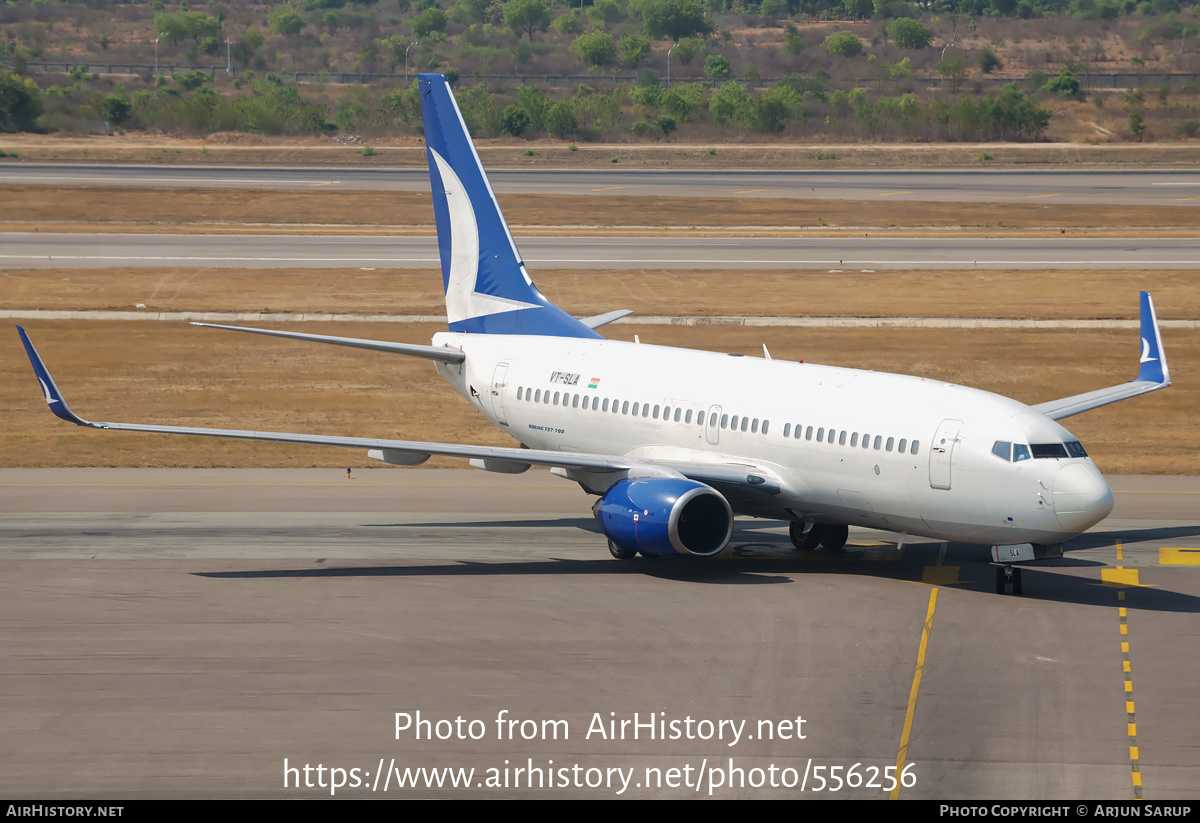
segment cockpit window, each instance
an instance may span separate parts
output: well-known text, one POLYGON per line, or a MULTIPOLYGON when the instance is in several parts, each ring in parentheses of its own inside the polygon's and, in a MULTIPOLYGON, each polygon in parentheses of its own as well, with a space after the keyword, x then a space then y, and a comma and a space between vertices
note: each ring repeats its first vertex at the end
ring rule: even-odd
POLYGON ((1012 442, 998 441, 993 445, 992 454, 1006 461, 1011 461, 1012 442))
POLYGON ((1023 444, 1014 444, 1013 449, 1013 462, 1020 462, 1031 458, 1029 447, 1023 444))
POLYGON ((1065 447, 1062 443, 1052 443, 1036 444, 1031 444, 1032 454, 1035 459, 1042 458, 1067 458, 1067 451, 1065 447))
POLYGON ((1087 454, 1084 448, 1079 441, 1069 441, 1065 443, 1066 450, 1071 457, 1087 457, 1087 454))

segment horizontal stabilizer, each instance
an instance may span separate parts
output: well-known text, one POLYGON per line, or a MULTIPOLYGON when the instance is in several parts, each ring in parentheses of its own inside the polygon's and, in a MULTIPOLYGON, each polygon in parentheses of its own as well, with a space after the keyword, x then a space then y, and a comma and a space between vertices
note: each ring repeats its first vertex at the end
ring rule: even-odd
POLYGON ((465 354, 460 350, 451 348, 342 337, 263 329, 193 322, 194 326, 213 328, 313 342, 402 354, 456 364, 464 362, 465 354))
POLYGON ((1138 376, 1130 382, 1036 405, 1031 408, 1055 420, 1058 420, 1123 400, 1168 387, 1171 383, 1169 370, 1151 295, 1143 290, 1140 294, 1140 337, 1141 351, 1138 376))
POLYGON ((610 323, 632 314, 632 310, 615 310, 603 314, 580 318, 579 321, 589 328, 594 329, 610 323))

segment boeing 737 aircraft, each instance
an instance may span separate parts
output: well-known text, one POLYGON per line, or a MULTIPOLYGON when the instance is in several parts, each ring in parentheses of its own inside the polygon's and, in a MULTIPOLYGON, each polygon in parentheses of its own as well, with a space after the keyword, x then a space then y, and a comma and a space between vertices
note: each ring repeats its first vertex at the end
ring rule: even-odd
POLYGON ((87 421, 71 411, 23 328, 19 332, 46 400, 55 415, 84 427, 350 447, 389 464, 417 465, 434 455, 460 456, 486 471, 516 473, 541 465, 599 497, 592 509, 615 557, 718 554, 728 545, 736 514, 788 520, 792 542, 800 550, 843 547, 850 525, 992 547, 999 591, 1021 592, 1018 562, 1061 556, 1062 542, 1098 523, 1113 509, 1112 491, 1078 440, 1057 420, 1170 385, 1169 373, 1151 297, 1141 292, 1141 371, 1128 383, 1032 406, 992 393, 918 377, 608 340, 595 329, 629 313, 623 310, 577 320, 547 300, 535 287, 520 256, 445 77, 424 73, 419 83, 449 329, 435 335, 430 346, 228 326, 218 328, 426 358, 469 403, 522 444, 509 448, 398 440, 87 421))

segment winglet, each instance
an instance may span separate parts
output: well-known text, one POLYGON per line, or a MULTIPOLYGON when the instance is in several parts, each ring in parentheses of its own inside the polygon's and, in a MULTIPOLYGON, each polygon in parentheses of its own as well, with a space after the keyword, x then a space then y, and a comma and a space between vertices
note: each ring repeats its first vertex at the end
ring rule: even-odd
POLYGON ((1136 380, 1157 383, 1166 386, 1170 384, 1170 374, 1161 339, 1161 334, 1157 321, 1152 298, 1148 292, 1142 291, 1140 295, 1140 326, 1141 344, 1140 369, 1136 380))
POLYGON ((17 325, 17 329, 50 410, 57 416, 62 419, 80 426, 90 426, 91 424, 76 415, 69 407, 23 327, 17 325))

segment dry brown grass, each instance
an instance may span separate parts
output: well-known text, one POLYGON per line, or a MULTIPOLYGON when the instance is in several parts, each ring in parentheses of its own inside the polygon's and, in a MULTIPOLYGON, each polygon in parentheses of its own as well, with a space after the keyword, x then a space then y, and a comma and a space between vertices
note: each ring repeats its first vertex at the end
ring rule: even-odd
MULTIPOLYGON (((620 168, 738 169, 977 166, 981 150, 993 156, 989 166, 1005 165, 1117 164, 1133 166, 1195 163, 1200 160, 1200 143, 1158 141, 1152 144, 1092 145, 1085 143, 996 144, 856 143, 841 142, 781 143, 773 137, 766 142, 684 144, 668 142, 653 144, 579 144, 576 152, 569 151, 565 141, 501 139, 475 141, 486 167, 573 168, 614 168, 610 158, 617 157, 620 168), (837 154, 837 160, 816 160, 817 152, 837 154), (534 157, 523 154, 532 148, 534 157)), ((289 165, 304 164, 420 168, 426 165, 425 149, 416 138, 396 138, 371 141, 376 154, 365 158, 361 148, 318 139, 247 136, 244 144, 223 144, 226 134, 207 139, 159 137, 144 135, 114 136, 19 135, 0 135, 0 148, 31 161, 116 162, 164 165, 289 165)))
MULTIPOLYGON (((426 361, 326 346, 224 335, 179 324, 80 322, 37 322, 29 330, 77 413, 97 419, 502 444, 510 441, 442 383, 426 361)), ((610 337, 630 340, 634 331, 647 343, 715 348, 758 356, 767 341, 774 357, 916 374, 958 382, 1038 402, 1128 380, 1136 364, 1137 343, 1127 331, 868 330, 641 327, 611 327, 610 337)), ((0 352, 0 410, 7 424, 0 436, 0 460, 6 466, 373 466, 360 452, 209 439, 88 431, 69 426, 50 415, 15 336, 0 352)), ((1067 420, 1105 471, 1128 473, 1197 473, 1200 441, 1193 414, 1200 401, 1200 334, 1168 331, 1164 336, 1176 386, 1169 390, 1067 420)), ((369 324, 323 324, 322 332, 425 343, 437 327, 369 324)))
MULTIPOLYGON (((1200 206, 1063 205, 1045 202, 1000 204, 880 200, 808 200, 797 198, 680 197, 584 195, 507 194, 503 198, 504 215, 514 226, 719 226, 727 229, 748 226, 807 227, 827 223, 834 226, 1007 228, 1036 227, 1128 227, 1196 229, 1200 224, 1200 206)), ((428 191, 339 191, 328 187, 297 190, 181 188, 102 186, 48 186, 0 185, 0 222, 56 221, 142 223, 167 226, 218 221, 229 224, 325 224, 370 226, 433 225, 432 201, 428 191)))
MULTIPOLYGON (((545 270, 532 273, 543 292, 571 313, 582 316, 628 307, 640 315, 695 316, 802 316, 1066 318, 1136 318, 1138 289, 1151 290, 1161 319, 1191 319, 1200 316, 1200 296, 1194 271, 1034 271, 1022 270, 972 271, 824 272, 740 269, 736 271, 636 270, 545 270)), ((247 311, 443 315, 445 310, 439 270, 302 269, 293 271, 250 269, 132 269, 48 269, 0 271, 0 307, 11 309, 131 310, 141 302, 150 311, 247 311)))

